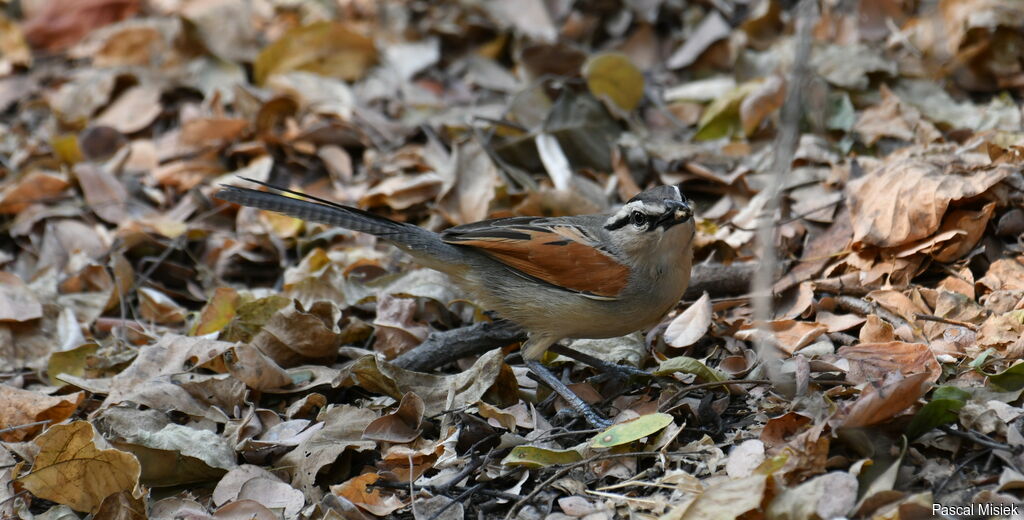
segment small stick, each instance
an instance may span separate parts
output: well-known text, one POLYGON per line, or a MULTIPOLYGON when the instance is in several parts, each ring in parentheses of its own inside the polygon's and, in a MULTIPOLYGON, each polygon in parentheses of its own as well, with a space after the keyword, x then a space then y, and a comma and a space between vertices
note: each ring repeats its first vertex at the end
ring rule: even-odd
POLYGON ((980 329, 975 325, 967 322, 945 318, 935 315, 916 313, 916 318, 921 320, 937 322, 966 328, 977 332, 980 329))
POLYGON ((36 426, 49 424, 52 420, 42 420, 44 421, 39 421, 0 429, 0 434, 22 429, 30 428, 36 426))

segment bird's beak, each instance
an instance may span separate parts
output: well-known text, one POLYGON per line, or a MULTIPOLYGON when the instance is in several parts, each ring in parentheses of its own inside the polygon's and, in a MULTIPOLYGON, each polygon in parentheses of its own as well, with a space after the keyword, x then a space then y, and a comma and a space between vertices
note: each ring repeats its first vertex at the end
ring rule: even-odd
POLYGON ((664 200, 666 211, 659 221, 659 225, 667 229, 690 220, 693 216, 692 209, 688 201, 671 200, 664 200))

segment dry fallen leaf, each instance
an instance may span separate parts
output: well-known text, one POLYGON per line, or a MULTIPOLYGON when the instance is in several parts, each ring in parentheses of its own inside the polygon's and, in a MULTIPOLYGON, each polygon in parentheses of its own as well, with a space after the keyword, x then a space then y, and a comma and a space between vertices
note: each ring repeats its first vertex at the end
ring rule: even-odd
POLYGON ((367 473, 351 479, 339 485, 331 486, 331 492, 343 497, 360 507, 377 516, 386 516, 403 507, 403 502, 392 494, 385 495, 380 489, 376 488, 371 489, 367 487, 380 479, 380 475, 373 473, 367 473))
MULTIPOLYGON (((6 385, 0 385, 0 430, 41 421, 49 421, 50 425, 59 423, 73 414, 81 404, 85 394, 81 392, 64 396, 51 396, 31 391, 16 388, 6 385)), ((30 428, 17 428, 0 434, 0 438, 8 442, 16 442, 28 439, 44 428, 45 424, 30 428)))
POLYGON ((140 9, 139 0, 48 0, 37 8, 33 16, 24 23, 25 37, 33 47, 54 51, 64 50, 76 43, 94 29, 132 16, 140 9))
POLYGON ((52 426, 34 441, 40 450, 34 461, 32 471, 17 480, 37 497, 66 505, 80 512, 95 512, 104 499, 113 494, 124 491, 134 492, 138 485, 140 466, 135 457, 123 451, 103 448, 104 442, 97 443, 95 430, 89 422, 76 421, 69 424, 52 426))
POLYGON ((911 406, 929 390, 932 374, 925 372, 921 372, 902 378, 890 383, 884 384, 876 388, 870 387, 855 401, 847 406, 836 415, 833 420, 837 428, 861 428, 881 423, 890 419, 911 406))
POLYGON ((697 342, 707 331, 712 322, 712 307, 709 296, 706 291, 701 297, 670 322, 664 333, 665 342, 674 347, 681 348, 689 346, 697 342))
POLYGON ((849 186, 851 215, 855 241, 882 247, 894 247, 929 236, 938 230, 951 202, 980 195, 1011 173, 1013 169, 1005 165, 985 167, 971 167, 955 163, 909 159, 901 161, 892 161, 864 176, 851 182, 849 186))
POLYGON ((254 75, 257 83, 261 84, 273 74, 297 70, 303 70, 352 82, 362 77, 366 71, 377 59, 377 51, 372 39, 361 34, 346 24, 323 21, 292 29, 261 51, 254 63, 254 75))

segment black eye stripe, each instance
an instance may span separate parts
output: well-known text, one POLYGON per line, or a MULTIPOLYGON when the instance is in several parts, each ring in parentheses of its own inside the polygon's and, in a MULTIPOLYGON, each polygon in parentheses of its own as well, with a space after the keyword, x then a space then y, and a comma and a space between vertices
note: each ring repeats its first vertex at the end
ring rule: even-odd
POLYGON ((621 228, 627 224, 628 224, 630 220, 630 216, 626 215, 613 222, 609 223, 605 225, 605 229, 610 231, 615 230, 621 228))

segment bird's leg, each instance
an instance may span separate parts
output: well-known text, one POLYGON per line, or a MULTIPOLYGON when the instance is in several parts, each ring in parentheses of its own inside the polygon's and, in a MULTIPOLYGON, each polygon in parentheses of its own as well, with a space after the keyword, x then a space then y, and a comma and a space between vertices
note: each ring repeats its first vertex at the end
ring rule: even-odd
POLYGON ((651 377, 652 374, 640 369, 630 366, 608 362, 557 343, 548 348, 551 352, 565 356, 588 365, 602 372, 619 376, 622 379, 627 379, 631 376, 651 377))
POLYGON ((606 428, 612 424, 610 421, 602 417, 591 407, 570 389, 544 365, 537 360, 525 359, 524 361, 527 367, 533 372, 546 384, 575 410, 587 420, 593 427, 601 429, 606 428))

